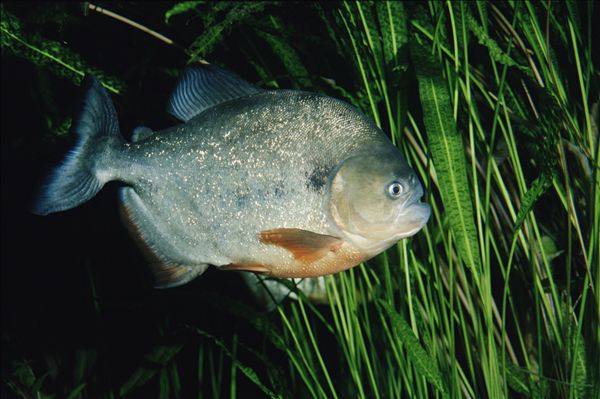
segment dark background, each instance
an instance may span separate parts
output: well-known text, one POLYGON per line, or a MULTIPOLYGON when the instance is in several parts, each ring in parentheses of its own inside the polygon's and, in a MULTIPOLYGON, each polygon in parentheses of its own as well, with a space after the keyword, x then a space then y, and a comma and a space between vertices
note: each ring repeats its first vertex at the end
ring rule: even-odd
MULTIPOLYGON (((48 373, 44 386, 51 391, 66 392, 82 351, 92 353, 88 392, 102 394, 108 389, 116 390, 143 362, 144 355, 158 345, 182 344, 187 346, 177 356, 181 374, 184 398, 208 387, 198 387, 194 377, 200 340, 191 326, 199 326, 229 344, 235 333, 245 342, 258 343, 265 339, 242 320, 233 317, 220 306, 223 298, 239 301, 264 316, 264 312, 253 304, 252 299, 239 277, 233 273, 220 273, 210 270, 200 278, 183 287, 165 290, 155 290, 145 261, 121 224, 118 212, 118 184, 110 183, 92 200, 76 209, 44 217, 31 215, 29 207, 46 175, 63 157, 74 142, 73 134, 57 135, 57 127, 79 113, 82 91, 69 80, 59 77, 49 70, 3 48, 2 59, 1 143, 2 257, 2 397, 11 395, 4 384, 20 362, 27 362, 40 375, 48 373)), ((3 2, 5 9, 22 20, 24 32, 60 42, 81 56, 87 63, 123 80, 127 89, 120 95, 112 95, 119 117, 122 134, 128 139, 135 126, 144 125, 157 130, 176 123, 164 110, 178 71, 183 69, 188 59, 184 53, 124 24, 93 12, 84 17, 80 3, 20 2, 3 2)), ((201 32, 192 16, 180 17, 185 21, 170 29, 164 25, 164 13, 172 4, 145 2, 99 3, 105 7, 163 33, 185 46, 189 44, 192 31, 201 32)), ((226 66, 253 83, 259 78, 238 47, 245 32, 244 24, 227 33, 231 37, 213 50, 210 61, 226 66)), ((272 10, 276 13, 294 13, 300 24, 310 7, 298 4, 272 10)), ((159 387, 151 381, 132 397, 153 397, 159 387)), ((238 377, 241 391, 252 397, 260 392, 243 377, 238 377)), ((326 62, 315 58, 316 69, 332 69, 326 62)))

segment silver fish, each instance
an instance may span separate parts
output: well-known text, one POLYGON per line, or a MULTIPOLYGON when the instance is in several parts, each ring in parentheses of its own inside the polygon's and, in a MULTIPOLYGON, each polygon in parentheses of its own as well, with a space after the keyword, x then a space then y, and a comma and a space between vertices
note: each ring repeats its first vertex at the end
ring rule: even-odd
POLYGON ((146 127, 136 128, 129 143, 120 134, 116 113, 109 96, 96 79, 89 75, 82 81, 87 87, 83 110, 75 127, 79 143, 50 177, 33 211, 41 215, 67 210, 88 201, 109 181, 122 181, 121 206, 123 218, 149 259, 158 287, 179 286, 202 274, 210 264, 224 270, 252 271, 275 277, 316 277, 348 269, 380 253, 398 241, 419 231, 430 217, 430 206, 419 201, 423 194, 422 186, 402 155, 374 123, 347 103, 324 95, 294 90, 264 90, 245 81, 234 74, 211 65, 201 65, 187 68, 171 97, 168 111, 184 123, 156 132, 146 127))

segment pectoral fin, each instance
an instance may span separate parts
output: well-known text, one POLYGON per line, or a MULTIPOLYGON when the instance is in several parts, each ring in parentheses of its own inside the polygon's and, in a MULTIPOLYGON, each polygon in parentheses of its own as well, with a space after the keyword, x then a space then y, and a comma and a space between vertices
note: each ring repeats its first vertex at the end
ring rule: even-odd
POLYGON ((322 258, 330 252, 335 252, 342 246, 343 242, 338 238, 332 236, 320 234, 305 230, 292 228, 281 228, 259 232, 259 241, 268 245, 274 245, 282 247, 291 252, 295 259, 308 263, 313 262, 322 258))

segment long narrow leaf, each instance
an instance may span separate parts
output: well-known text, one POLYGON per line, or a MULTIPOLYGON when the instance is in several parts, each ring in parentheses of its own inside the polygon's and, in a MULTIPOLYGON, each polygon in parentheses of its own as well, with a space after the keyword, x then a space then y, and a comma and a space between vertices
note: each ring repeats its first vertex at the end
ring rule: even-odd
POLYGON ((459 254, 475 275, 479 274, 481 266, 474 220, 473 207, 467 179, 467 173, 464 146, 460 135, 457 131, 453 116, 451 98, 439 64, 431 54, 430 49, 412 39, 410 47, 419 84, 419 90, 424 122, 428 135, 430 148, 447 217, 453 232, 456 237, 459 254))

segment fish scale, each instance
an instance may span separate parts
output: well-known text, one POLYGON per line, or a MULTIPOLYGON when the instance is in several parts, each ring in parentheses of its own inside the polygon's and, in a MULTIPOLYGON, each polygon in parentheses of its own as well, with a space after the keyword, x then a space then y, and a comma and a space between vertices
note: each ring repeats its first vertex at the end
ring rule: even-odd
POLYGON ((265 91, 230 73, 208 64, 187 69, 170 100, 169 111, 184 123, 162 131, 141 127, 134 130, 132 143, 125 142, 119 134, 115 111, 108 95, 95 79, 87 78, 88 89, 82 114, 76 128, 80 141, 74 152, 53 175, 34 212, 45 214, 68 209, 90 199, 108 180, 122 181, 122 212, 130 230, 148 256, 159 286, 175 286, 190 281, 211 265, 227 270, 254 271, 277 277, 309 277, 329 274, 349 268, 379 253, 400 239, 416 233, 429 218, 430 207, 420 202, 422 187, 400 153, 370 119, 345 102, 319 94, 289 90, 265 91))

